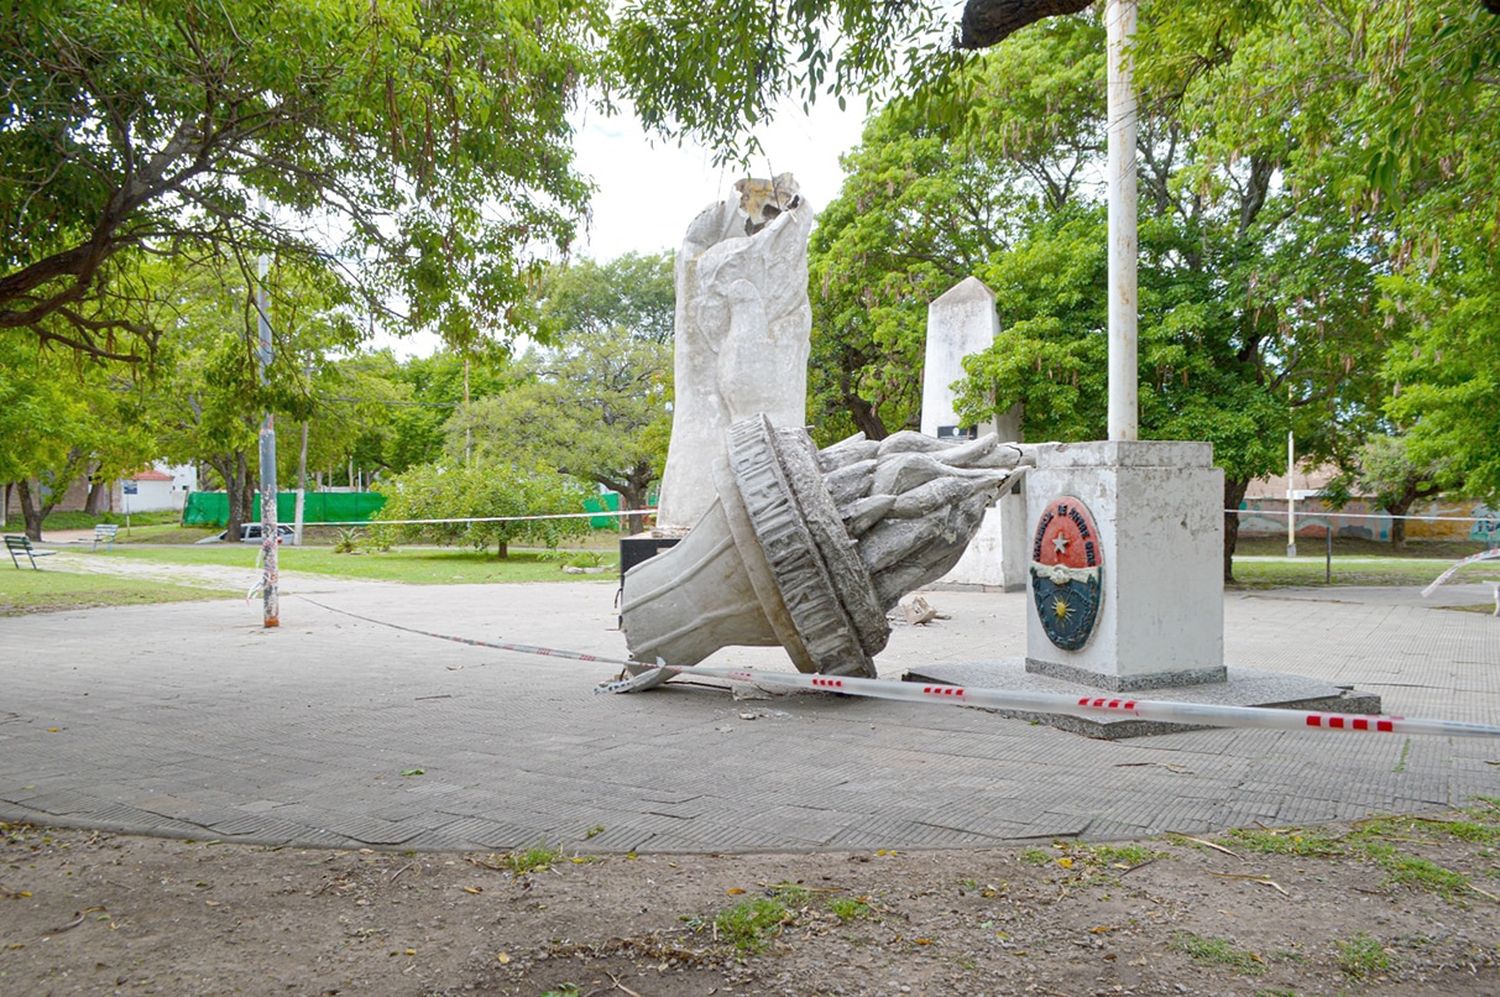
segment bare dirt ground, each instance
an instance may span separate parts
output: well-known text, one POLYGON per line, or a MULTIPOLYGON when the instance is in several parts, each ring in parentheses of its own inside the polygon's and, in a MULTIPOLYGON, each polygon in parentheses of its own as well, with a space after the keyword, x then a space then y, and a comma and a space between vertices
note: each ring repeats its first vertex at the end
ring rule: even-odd
POLYGON ((501 855, 302 850, 119 836, 101 832, 0 824, 0 993, 626 994, 1495 994, 1500 982, 1500 800, 1477 800, 1469 810, 1304 829, 1242 829, 1211 841, 1178 837, 1111 846, 1048 841, 1010 850, 726 856, 569 857, 546 849, 501 855))

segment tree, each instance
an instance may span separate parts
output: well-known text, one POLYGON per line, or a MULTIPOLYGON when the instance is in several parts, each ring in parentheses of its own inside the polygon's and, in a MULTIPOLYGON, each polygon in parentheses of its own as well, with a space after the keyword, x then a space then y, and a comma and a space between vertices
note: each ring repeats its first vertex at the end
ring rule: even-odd
MULTIPOLYGON (((536 350, 520 364, 531 380, 459 411, 448 425, 450 458, 461 456, 470 439, 477 459, 537 461, 560 472, 620 493, 624 510, 647 508, 650 488, 661 478, 671 426, 670 398, 673 283, 671 254, 641 257, 633 254, 602 264, 589 261, 554 270, 542 284, 541 314, 554 343, 536 350)), ((640 531, 643 520, 632 516, 629 529, 640 531)))
POLYGON ((918 424, 927 305, 1023 233, 1031 220, 1071 202, 1100 147, 1103 112, 1097 93, 1103 70, 1102 38, 1096 26, 1084 21, 1060 21, 1044 27, 1045 43, 1015 45, 975 66, 978 126, 953 128, 931 123, 911 105, 891 104, 868 124, 862 144, 842 159, 847 175, 840 193, 820 214, 810 248, 810 279, 814 318, 810 379, 811 407, 819 441, 832 442, 857 429, 873 439, 918 424))
POLYGON ((248 285, 236 284, 237 273, 229 259, 221 257, 217 266, 158 264, 159 325, 166 330, 154 363, 135 375, 149 399, 144 409, 160 440, 162 454, 176 461, 204 463, 218 472, 228 496, 229 536, 235 537, 252 510, 257 478, 259 426, 267 410, 299 423, 327 410, 313 395, 313 378, 327 366, 326 356, 333 351, 351 349, 361 334, 341 305, 341 288, 323 271, 303 269, 291 261, 276 260, 267 275, 274 352, 263 380, 248 330, 256 323, 248 285))
MULTIPOLYGON (((1107 230, 1096 177, 1103 170, 1099 94, 1103 85, 1103 30, 1096 20, 1063 19, 1028 29, 973 67, 975 103, 959 126, 928 123, 908 104, 892 104, 869 126, 865 144, 846 160, 853 168, 842 195, 820 221, 812 266, 821 350, 845 385, 898 385, 905 394, 870 407, 875 391, 859 392, 852 409, 868 408, 865 431, 884 432, 886 413, 908 419, 914 409, 927 303, 962 277, 973 273, 995 290, 1002 331, 993 349, 971 360, 960 409, 976 423, 1021 402, 1028 439, 1102 439, 1106 422, 1107 230)), ((1318 454, 1343 443, 1343 426, 1359 414, 1353 370, 1373 367, 1388 338, 1368 300, 1374 273, 1363 230, 1351 227, 1342 204, 1333 198, 1278 189, 1290 146, 1267 141, 1235 165, 1217 163, 1213 125, 1189 126, 1173 115, 1150 113, 1141 121, 1140 419, 1145 438, 1209 440, 1226 475, 1225 509, 1235 509, 1251 479, 1278 467, 1289 426, 1318 454)), ((1230 577, 1238 518, 1226 518, 1225 573, 1230 577)), ((826 390, 820 414, 836 408, 838 393, 826 390)))
POLYGON ((1500 156, 1500 19, 1496 4, 1468 0, 1347 2, 1291 1, 1174 7, 1174 16, 1155 18, 1142 61, 1148 86, 1175 99, 1184 116, 1216 124, 1218 160, 1228 160, 1275 135, 1290 139, 1299 153, 1286 162, 1285 183, 1300 196, 1317 195, 1343 205, 1369 232, 1363 252, 1379 266, 1371 295, 1382 315, 1386 353, 1383 364, 1365 371, 1378 379, 1367 409, 1381 415, 1370 422, 1369 432, 1400 425, 1407 455, 1419 467, 1445 467, 1444 475, 1480 497, 1500 497, 1500 377, 1497 272, 1500 262, 1494 219, 1500 216, 1500 186, 1495 183, 1494 164, 1500 156))
POLYGON ((796 0, 788 5, 768 0, 637 0, 619 11, 610 33, 608 69, 649 130, 669 135, 685 132, 697 135, 726 160, 743 148, 755 149, 753 128, 771 118, 776 104, 787 98, 799 98, 805 107, 825 92, 843 104, 848 95, 921 94, 925 101, 962 116, 964 51, 989 48, 1036 20, 1076 12, 1091 6, 1092 0, 967 0, 960 21, 952 20, 953 5, 932 0, 895 4, 853 0, 796 0))
POLYGON ((15 0, 0 28, 0 73, 9 112, 0 136, 0 330, 119 360, 149 352, 163 331, 136 307, 153 290, 137 278, 146 258, 165 252, 181 261, 235 259, 243 270, 260 250, 328 270, 372 313, 386 314, 398 328, 429 327, 458 344, 522 326, 535 250, 567 244, 589 188, 573 171, 568 111, 595 70, 590 35, 603 25, 603 6, 591 0, 385 0, 370 4, 308 3, 298 0, 148 0, 127 5, 98 0, 15 0), (405 315, 391 314, 388 301, 404 301, 405 315))
MULTIPOLYGON (((136 471, 154 456, 155 439, 140 416, 140 399, 130 384, 99 363, 62 356, 33 344, 0 338, 0 441, 0 481, 15 483, 26 534, 39 541, 44 522, 75 481, 85 475, 106 485, 124 473, 136 471)), ((102 488, 91 488, 91 498, 102 488)))
POLYGON ((376 486, 387 500, 372 523, 382 541, 472 546, 481 551, 494 544, 499 558, 508 557, 508 545, 519 538, 554 548, 562 539, 587 532, 587 519, 527 520, 497 522, 393 523, 389 521, 409 519, 464 519, 490 517, 520 517, 583 511, 584 492, 575 484, 548 469, 481 460, 470 464, 430 464, 417 466, 376 486))
POLYGON ((1418 463, 1410 455, 1406 439, 1397 435, 1377 435, 1370 438, 1360 447, 1356 455, 1357 465, 1349 483, 1335 488, 1339 492, 1355 490, 1362 494, 1373 496, 1373 504, 1392 516, 1391 543, 1394 548, 1404 548, 1406 539, 1405 517, 1415 501, 1440 494, 1449 486, 1462 486, 1451 474, 1452 461, 1441 458, 1418 463))

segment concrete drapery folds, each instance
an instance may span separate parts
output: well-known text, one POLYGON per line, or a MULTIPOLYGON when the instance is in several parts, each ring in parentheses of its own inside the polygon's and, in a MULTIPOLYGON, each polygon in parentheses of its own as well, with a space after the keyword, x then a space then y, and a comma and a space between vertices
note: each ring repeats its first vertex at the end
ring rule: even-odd
POLYGON ((998 491, 1034 460, 1034 447, 998 442, 994 435, 958 444, 904 431, 877 442, 858 435, 818 452, 802 429, 777 429, 762 415, 734 423, 711 476, 716 499, 681 543, 625 574, 621 623, 634 659, 689 666, 727 645, 783 645, 799 671, 874 677, 873 655, 883 649, 890 634, 885 614, 903 595, 944 575, 962 554, 998 491))
POLYGON ((675 263, 676 300, 674 354, 675 396, 671 440, 658 501, 658 529, 679 535, 694 524, 713 503, 714 493, 707 471, 722 449, 726 433, 734 423, 761 413, 781 428, 805 425, 811 309, 808 297, 807 245, 814 212, 789 173, 768 180, 749 178, 736 183, 735 194, 701 212, 688 228, 675 263))

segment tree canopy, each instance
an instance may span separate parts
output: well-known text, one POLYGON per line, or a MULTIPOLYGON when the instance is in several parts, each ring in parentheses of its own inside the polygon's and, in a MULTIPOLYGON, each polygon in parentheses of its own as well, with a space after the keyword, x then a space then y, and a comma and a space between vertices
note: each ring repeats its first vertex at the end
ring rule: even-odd
POLYGON ((8 4, 0 33, 0 72, 6 124, 0 131, 0 330, 115 359, 146 354, 164 330, 146 308, 156 291, 140 272, 148 257, 165 254, 180 260, 232 258, 247 271, 249 256, 266 250, 313 264, 335 275, 345 295, 400 329, 430 328, 458 345, 520 327, 537 249, 567 245, 589 189, 574 169, 567 114, 594 67, 592 32, 602 25, 603 5, 589 0, 388 0, 366 5, 324 0, 141 0, 20 0, 8 4))

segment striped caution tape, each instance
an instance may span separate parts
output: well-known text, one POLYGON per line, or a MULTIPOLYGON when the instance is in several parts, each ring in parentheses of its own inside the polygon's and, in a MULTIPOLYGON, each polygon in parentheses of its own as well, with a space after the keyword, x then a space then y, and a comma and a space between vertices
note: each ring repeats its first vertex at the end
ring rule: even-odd
POLYGON ((1083 696, 900 681, 707 666, 670 666, 658 661, 654 666, 628 660, 530 644, 466 638, 397 624, 326 605, 302 595, 300 599, 334 613, 396 630, 472 646, 553 658, 620 666, 637 674, 597 685, 595 694, 628 693, 648 690, 676 677, 713 678, 770 689, 798 689, 927 704, 934 703, 1075 716, 1097 719, 1102 715, 1127 715, 1140 720, 1201 726, 1290 730, 1320 730, 1443 736, 1500 737, 1500 725, 1380 715, 1364 715, 1256 707, 1245 707, 1117 697, 1083 696))
POLYGON ((1179 702, 1118 697, 1083 696, 848 677, 815 676, 793 673, 698 666, 687 668, 659 666, 632 678, 599 686, 597 693, 641 691, 676 675, 719 678, 769 689, 802 689, 909 702, 940 703, 1016 711, 1068 715, 1097 719, 1102 715, 1125 715, 1147 721, 1217 727, 1368 732, 1420 735, 1500 737, 1500 726, 1454 721, 1179 702))

